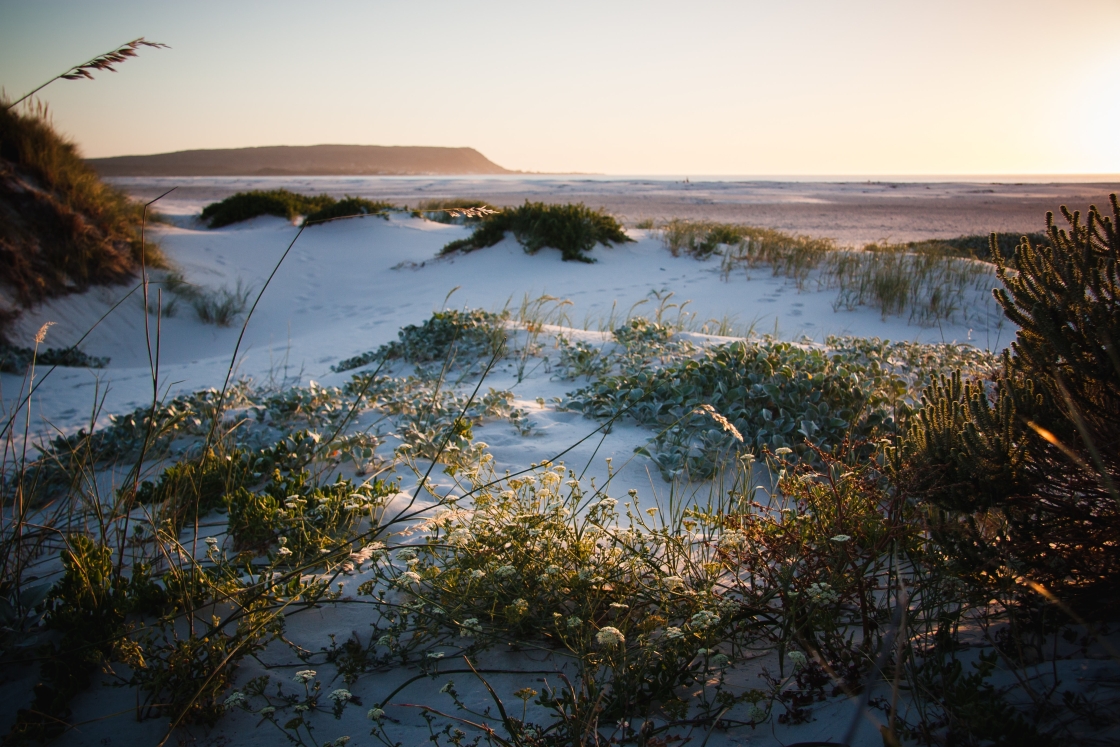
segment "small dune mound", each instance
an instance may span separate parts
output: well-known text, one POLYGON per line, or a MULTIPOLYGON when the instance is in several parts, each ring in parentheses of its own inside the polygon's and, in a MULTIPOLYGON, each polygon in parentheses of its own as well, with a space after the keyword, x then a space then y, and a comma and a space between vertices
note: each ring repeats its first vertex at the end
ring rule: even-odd
MULTIPOLYGON (((76 147, 53 129, 45 105, 20 113, 0 102, 0 339, 5 337, 10 325, 22 309, 50 298, 87 290, 90 286, 121 283, 135 276, 141 263, 142 245, 140 235, 142 208, 113 187, 106 185, 81 157, 76 147)), ((159 266, 165 264, 157 249, 149 244, 146 250, 148 265, 159 266)))

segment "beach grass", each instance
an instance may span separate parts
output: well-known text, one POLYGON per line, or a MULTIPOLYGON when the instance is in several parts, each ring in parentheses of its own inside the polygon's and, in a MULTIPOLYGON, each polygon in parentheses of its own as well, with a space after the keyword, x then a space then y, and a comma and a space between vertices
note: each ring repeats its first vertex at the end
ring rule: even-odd
POLYGON ((627 243, 631 241, 617 221, 605 212, 588 208, 582 204, 551 205, 527 202, 518 208, 508 208, 497 214, 486 216, 477 226, 470 237, 451 242, 440 253, 445 255, 457 252, 468 252, 492 246, 504 239, 507 233, 512 233, 528 254, 534 254, 544 247, 559 249, 563 260, 590 263, 594 261, 587 253, 598 244, 627 243))
POLYGON ((0 239, 0 294, 0 339, 20 309, 50 298, 86 290, 93 285, 122 283, 135 277, 143 263, 153 268, 167 264, 157 245, 140 241, 143 208, 106 183, 83 161, 75 145, 56 132, 45 105, 16 107, 0 106, 0 239))

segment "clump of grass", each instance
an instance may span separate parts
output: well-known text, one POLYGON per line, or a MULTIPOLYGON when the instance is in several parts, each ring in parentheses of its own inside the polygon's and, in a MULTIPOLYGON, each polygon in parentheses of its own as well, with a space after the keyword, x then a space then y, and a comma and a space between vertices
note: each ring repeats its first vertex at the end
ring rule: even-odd
POLYGON ((14 318, 15 310, 50 298, 86 290, 92 285, 121 283, 135 276, 143 259, 149 266, 158 267, 166 264, 161 252, 149 242, 144 250, 139 235, 143 208, 103 181, 82 159, 75 145, 54 131, 45 105, 19 114, 14 107, 0 106, 0 294, 0 325, 14 318))
POLYGON ((595 260, 585 254, 597 244, 625 243, 633 241, 625 233, 623 227, 612 217, 604 212, 591 209, 582 204, 551 205, 526 201, 524 205, 484 218, 469 238, 451 242, 440 251, 444 255, 458 251, 467 252, 495 245, 505 238, 507 232, 512 233, 529 254, 533 254, 546 246, 561 250, 563 261, 577 261, 590 263, 595 260))
MULTIPOLYGON (((161 283, 167 291, 184 300, 191 305, 200 321, 222 327, 231 326, 239 315, 244 313, 253 289, 245 286, 239 278, 233 290, 224 286, 212 290, 199 287, 188 282, 180 271, 170 271, 161 283)), ((174 312, 174 306, 165 306, 165 310, 169 308, 174 312)))
POLYGON ((662 226, 662 238, 674 257, 683 252, 699 259, 705 259, 716 254, 723 255, 723 273, 726 278, 737 266, 750 270, 760 266, 770 266, 774 274, 794 279, 801 288, 810 272, 818 267, 827 255, 837 247, 832 240, 792 235, 776 230, 743 225, 675 219, 662 226))
POLYGON ((422 200, 412 212, 413 217, 449 224, 462 223, 477 223, 485 216, 474 214, 477 210, 482 209, 497 212, 497 208, 483 200, 464 198, 422 200))
MULTIPOLYGON (((930 252, 871 251, 855 252, 839 251, 831 254, 821 277, 821 286, 838 289, 834 307, 851 309, 863 305, 879 308, 884 318, 909 312, 910 320, 927 325, 966 312, 975 293, 985 294, 998 284, 993 267, 979 260, 930 252)), ((985 296, 980 303, 990 303, 985 296)))
POLYGON ((285 189, 242 192, 206 206, 199 217, 212 228, 219 228, 264 215, 270 215, 292 220, 304 215, 307 223, 321 222, 335 218, 374 214, 382 215, 396 207, 391 203, 348 196, 339 201, 328 195, 309 196, 291 192, 285 189))

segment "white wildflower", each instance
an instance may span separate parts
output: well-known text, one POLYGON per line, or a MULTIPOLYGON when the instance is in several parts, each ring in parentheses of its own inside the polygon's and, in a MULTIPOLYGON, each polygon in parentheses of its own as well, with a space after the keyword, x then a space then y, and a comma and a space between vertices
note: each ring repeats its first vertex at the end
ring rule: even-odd
POLYGON ((281 557, 286 557, 292 555, 292 551, 286 547, 280 547, 277 551, 277 555, 281 557))
POLYGON ((614 627, 608 626, 600 629, 596 635, 596 640, 600 645, 607 646, 617 646, 625 643, 625 637, 621 631, 614 627))
POLYGON ((225 700, 224 704, 227 709, 231 709, 240 705, 247 701, 246 696, 241 691, 235 691, 225 700))
POLYGON ((839 594, 827 583, 814 583, 805 591, 813 602, 826 604, 835 603, 839 600, 839 594))
POLYGON ((297 672, 293 679, 294 682, 301 684, 305 684, 313 680, 317 674, 315 670, 303 670, 298 672, 297 672))
POLYGON ((375 707, 370 709, 367 713, 367 718, 368 718, 379 723, 384 718, 385 712, 381 708, 375 707))
POLYGON ((671 640, 679 639, 683 637, 683 631, 678 627, 668 627, 665 631, 665 638, 671 640))
POLYGON ((337 704, 345 703, 352 699, 352 695, 351 692, 344 688, 340 688, 331 692, 328 697, 337 704))
POLYGON ((847 542, 852 538, 848 535, 844 534, 839 534, 830 538, 830 540, 834 542, 841 543, 847 542))
POLYGON ((720 622, 720 616, 712 612, 706 610, 702 610, 692 616, 690 620, 690 625, 694 628, 702 630, 715 626, 720 622))
POLYGON ((799 669, 805 666, 807 662, 807 658, 804 653, 797 651, 789 651, 788 656, 795 670, 799 669))
POLYGON ((685 584, 683 579, 678 576, 668 576, 662 579, 662 584, 668 591, 676 591, 683 590, 685 584))
POLYGON ((793 453, 792 449, 788 447, 780 447, 775 450, 775 455, 780 456, 785 456, 793 453))

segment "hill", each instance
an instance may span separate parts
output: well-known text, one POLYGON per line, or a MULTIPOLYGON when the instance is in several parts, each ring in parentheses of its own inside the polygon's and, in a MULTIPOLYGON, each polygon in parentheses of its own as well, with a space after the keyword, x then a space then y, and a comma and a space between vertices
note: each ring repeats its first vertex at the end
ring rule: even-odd
POLYGON ((243 176, 296 175, 372 175, 499 174, 514 173, 495 164, 473 148, 410 146, 317 145, 313 146, 274 146, 245 148, 192 150, 160 154, 89 159, 88 163, 103 176, 243 176))
MULTIPOLYGON (((142 208, 117 189, 102 182, 96 173, 83 161, 75 145, 54 131, 45 106, 23 112, 3 108, 4 101, 0 98, 0 343, 4 340, 11 322, 25 309, 51 298, 85 290, 92 286, 125 282, 136 276, 141 262, 140 220, 142 208)), ((148 265, 163 263, 157 248, 149 244, 146 249, 148 265)))

